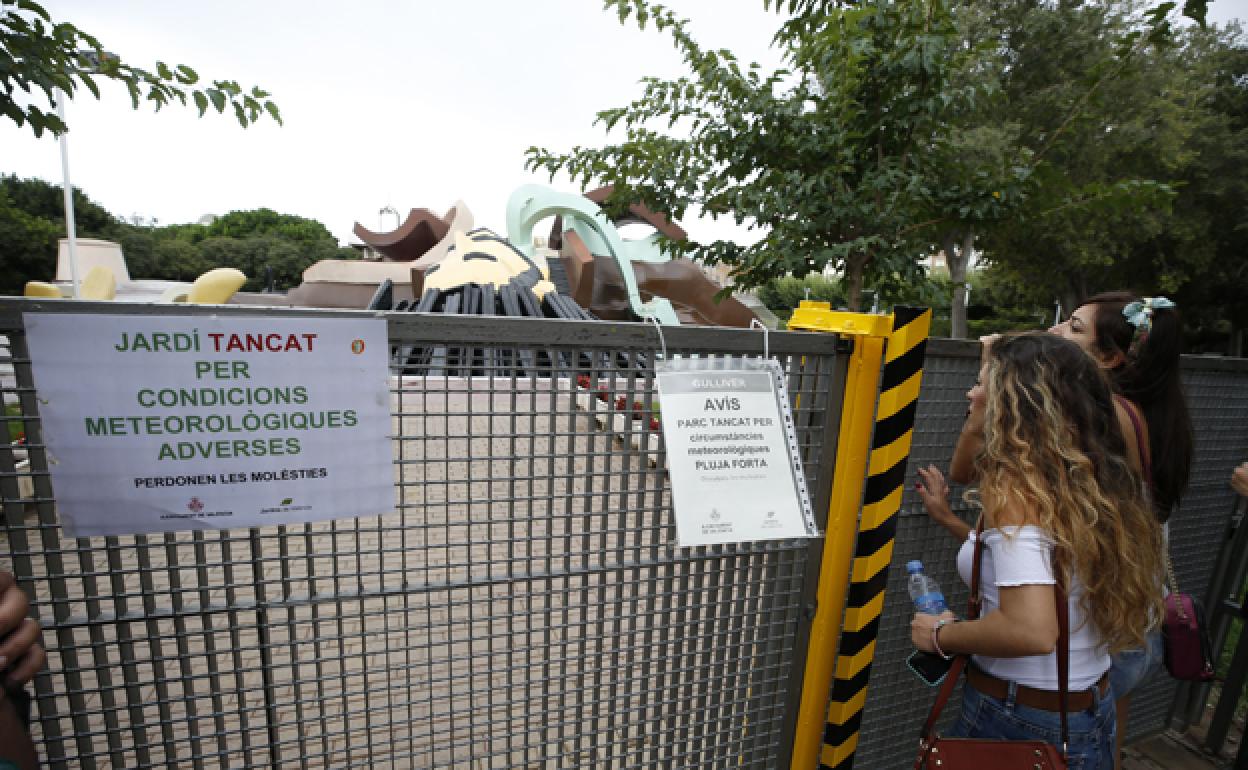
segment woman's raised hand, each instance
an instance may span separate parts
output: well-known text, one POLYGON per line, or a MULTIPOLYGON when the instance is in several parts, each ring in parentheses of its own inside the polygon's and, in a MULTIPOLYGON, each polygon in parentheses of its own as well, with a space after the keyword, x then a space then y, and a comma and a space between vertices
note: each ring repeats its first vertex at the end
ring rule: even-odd
POLYGON ((920 480, 914 485, 927 514, 935 522, 948 530, 960 540, 965 540, 970 527, 952 511, 949 500, 950 488, 943 473, 935 465, 930 465, 925 468, 916 469, 920 480))
POLYGON ((1231 479, 1231 486, 1237 493, 1248 498, 1248 462, 1244 462, 1233 471, 1231 479))
POLYGON ((954 516, 950 506, 949 499, 950 488, 942 472, 934 465, 930 465, 925 468, 919 468, 917 472, 920 479, 915 486, 917 492, 929 516, 938 523, 943 523, 954 516))

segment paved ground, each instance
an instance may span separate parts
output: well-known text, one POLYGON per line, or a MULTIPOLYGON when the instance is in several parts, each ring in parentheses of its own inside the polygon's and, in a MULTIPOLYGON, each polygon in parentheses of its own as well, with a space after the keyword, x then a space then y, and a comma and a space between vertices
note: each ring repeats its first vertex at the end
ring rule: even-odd
POLYGON ((1244 722, 1238 719, 1232 728, 1220 756, 1211 755, 1203 746, 1204 733, 1203 726, 1194 727, 1184 733, 1169 731, 1139 742, 1127 748, 1123 770, 1219 770, 1232 768, 1243 736, 1244 722))

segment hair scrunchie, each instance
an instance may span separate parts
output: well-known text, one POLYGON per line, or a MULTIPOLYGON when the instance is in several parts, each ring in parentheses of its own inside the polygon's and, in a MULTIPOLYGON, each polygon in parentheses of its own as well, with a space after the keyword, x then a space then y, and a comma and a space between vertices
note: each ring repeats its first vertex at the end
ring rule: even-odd
POLYGON ((1129 303, 1123 307, 1122 313, 1125 318, 1135 329, 1130 347, 1130 353, 1134 353, 1147 339, 1151 330, 1154 311, 1160 309, 1172 309, 1176 307, 1175 303, 1166 297, 1148 297, 1129 303))

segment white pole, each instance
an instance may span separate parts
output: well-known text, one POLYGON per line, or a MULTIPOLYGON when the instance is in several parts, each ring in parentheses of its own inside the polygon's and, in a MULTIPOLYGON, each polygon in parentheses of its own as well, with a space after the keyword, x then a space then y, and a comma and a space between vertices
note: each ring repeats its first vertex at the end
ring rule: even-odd
MULTIPOLYGON (((62 131, 59 138, 63 177, 65 214, 70 263, 72 288, 72 297, 76 299, 80 297, 80 290, 72 191, 69 170, 68 150, 66 132, 62 131)), ((64 102, 66 98, 64 92, 58 88, 55 93, 57 115, 63 125, 65 124, 64 102)))

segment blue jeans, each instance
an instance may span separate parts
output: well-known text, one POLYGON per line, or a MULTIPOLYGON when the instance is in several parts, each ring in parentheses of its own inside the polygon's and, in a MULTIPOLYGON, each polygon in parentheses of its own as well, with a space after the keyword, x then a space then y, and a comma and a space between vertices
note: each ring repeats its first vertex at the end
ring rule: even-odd
MULTIPOLYGON (((967 683, 963 689, 961 716, 945 734, 950 737, 969 737, 1004 740, 1043 740, 1061 749, 1060 714, 1019 705, 1008 698, 1002 702, 975 689, 967 683)), ((1093 709, 1068 714, 1069 743, 1068 758, 1070 770, 1112 770, 1114 763, 1116 732, 1113 690, 1107 690, 1093 709)))
POLYGON ((1162 662, 1164 654, 1161 632, 1157 630, 1147 635, 1144 647, 1137 649, 1123 651, 1114 655, 1109 673, 1111 689, 1116 699, 1129 694, 1151 674, 1162 662))

